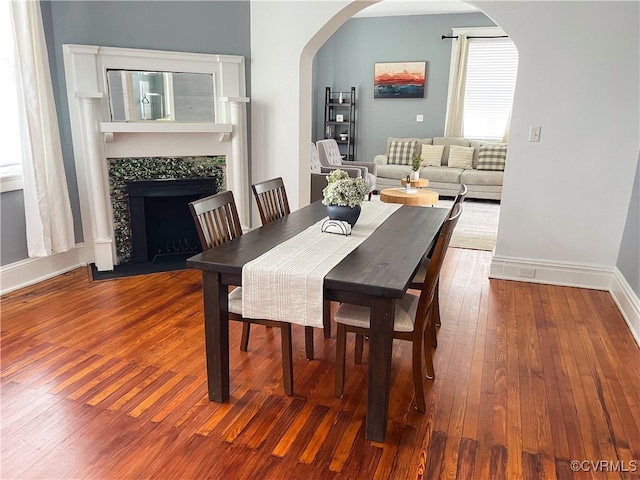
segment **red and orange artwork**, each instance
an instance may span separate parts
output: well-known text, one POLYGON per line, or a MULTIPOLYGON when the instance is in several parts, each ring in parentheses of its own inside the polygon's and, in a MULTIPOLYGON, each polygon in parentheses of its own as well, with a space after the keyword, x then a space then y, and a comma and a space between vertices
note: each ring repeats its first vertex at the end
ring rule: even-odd
POLYGON ((376 63, 374 70, 374 98, 423 98, 425 91, 426 67, 426 62, 396 62, 392 63, 376 63))

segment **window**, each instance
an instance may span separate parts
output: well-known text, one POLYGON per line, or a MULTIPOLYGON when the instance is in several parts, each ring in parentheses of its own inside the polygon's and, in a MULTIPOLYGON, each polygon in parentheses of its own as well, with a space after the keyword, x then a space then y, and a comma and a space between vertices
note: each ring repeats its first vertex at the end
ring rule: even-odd
POLYGON ((469 38, 463 117, 463 137, 470 139, 502 140, 509 122, 517 74, 518 54, 513 42, 507 38, 469 38))
POLYGON ((3 112, 0 118, 0 129, 3 133, 3 153, 0 157, 0 192, 22 189, 22 155, 18 108, 16 80, 14 66, 14 51, 13 29, 10 16, 10 2, 2 2, 0 9, 0 102, 3 112))
POLYGON ((470 139, 500 141, 507 138, 509 126, 517 73, 518 55, 516 47, 500 28, 494 27, 479 27, 475 28, 453 29, 452 52, 445 132, 445 136, 462 137, 470 139))

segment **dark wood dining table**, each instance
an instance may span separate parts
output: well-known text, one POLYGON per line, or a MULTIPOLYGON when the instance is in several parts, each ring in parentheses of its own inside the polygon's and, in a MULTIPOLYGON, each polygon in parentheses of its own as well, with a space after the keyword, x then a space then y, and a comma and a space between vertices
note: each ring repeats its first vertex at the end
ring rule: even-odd
MULTIPOLYGON (((366 439, 383 442, 386 432, 391 370, 393 321, 396 299, 402 298, 423 257, 430 251, 447 216, 449 209, 402 206, 387 219, 361 244, 328 273, 324 280, 324 300, 370 306, 371 310, 369 345, 368 385, 366 423, 366 439)), ((326 208, 319 200, 278 220, 249 232, 227 243, 187 259, 187 267, 202 270, 206 358, 209 400, 219 402, 228 401, 230 389, 229 366, 228 285, 242 285, 242 269, 244 265, 326 217, 326 208)))

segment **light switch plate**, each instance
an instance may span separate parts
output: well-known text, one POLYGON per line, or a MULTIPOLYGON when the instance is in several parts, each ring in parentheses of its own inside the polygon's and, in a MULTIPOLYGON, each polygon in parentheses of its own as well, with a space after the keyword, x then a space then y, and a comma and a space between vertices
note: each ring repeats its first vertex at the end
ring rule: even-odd
POLYGON ((538 142, 540 141, 541 127, 539 126, 534 126, 530 127, 529 141, 532 142, 538 142))
POLYGON ((424 117, 423 116, 423 115, 418 114, 416 117, 416 122, 423 122, 424 117))

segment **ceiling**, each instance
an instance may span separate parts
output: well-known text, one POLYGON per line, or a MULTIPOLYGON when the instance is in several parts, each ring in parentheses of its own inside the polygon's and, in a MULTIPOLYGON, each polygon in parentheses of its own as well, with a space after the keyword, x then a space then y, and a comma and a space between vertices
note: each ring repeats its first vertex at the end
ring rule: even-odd
POLYGON ((459 0, 384 0, 367 8, 354 15, 355 18, 370 17, 407 15, 436 14, 476 12, 479 10, 469 4, 459 0))

